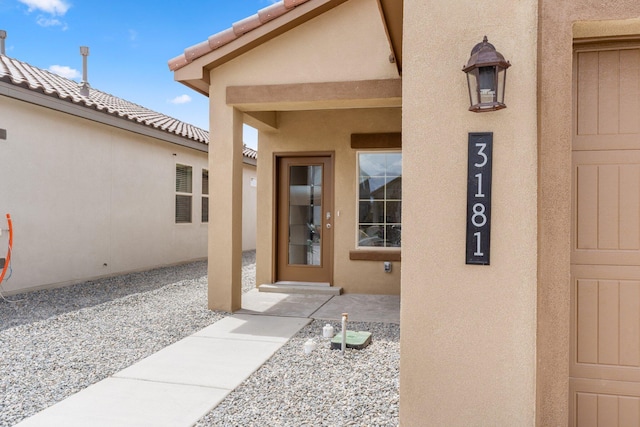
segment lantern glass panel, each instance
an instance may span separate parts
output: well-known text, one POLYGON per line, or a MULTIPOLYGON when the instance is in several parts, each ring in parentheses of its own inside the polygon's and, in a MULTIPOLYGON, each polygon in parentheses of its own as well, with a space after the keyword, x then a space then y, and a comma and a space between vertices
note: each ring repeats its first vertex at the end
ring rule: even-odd
POLYGON ((496 90, 496 81, 495 66, 488 66, 486 67, 479 67, 480 101, 482 103, 490 103, 495 102, 496 90))
POLYGON ((479 99, 478 70, 474 69, 475 70, 470 70, 467 74, 468 85, 469 91, 470 103, 472 106, 479 103, 479 99))
POLYGON ((497 102, 502 103, 504 103, 504 96, 505 96, 504 92, 506 81, 506 68, 499 67, 498 76, 498 85, 497 102))

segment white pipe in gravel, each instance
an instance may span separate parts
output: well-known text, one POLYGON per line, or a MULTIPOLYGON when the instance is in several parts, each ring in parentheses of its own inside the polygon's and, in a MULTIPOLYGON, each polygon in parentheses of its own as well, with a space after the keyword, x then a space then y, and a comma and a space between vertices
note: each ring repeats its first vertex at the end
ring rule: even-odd
POLYGON ((344 355, 346 347, 346 326, 348 315, 348 313, 342 313, 342 338, 341 353, 344 355))

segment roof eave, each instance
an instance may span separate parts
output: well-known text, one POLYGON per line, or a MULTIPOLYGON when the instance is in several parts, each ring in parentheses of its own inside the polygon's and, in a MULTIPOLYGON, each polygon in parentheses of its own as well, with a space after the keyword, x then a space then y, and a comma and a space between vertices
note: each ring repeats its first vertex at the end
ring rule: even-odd
POLYGON ((208 152, 208 145, 203 143, 143 124, 119 115, 91 108, 67 99, 63 99, 51 94, 47 94, 41 91, 27 88, 0 80, 0 95, 36 105, 56 111, 64 113, 128 131, 199 151, 208 152))
POLYGON ((402 53, 403 25, 403 2, 396 0, 379 0, 380 7, 383 17, 390 45, 394 55, 399 74, 402 75, 402 62, 403 58, 402 53))
POLYGON ((209 91, 208 74, 206 72, 204 77, 200 79, 194 78, 196 79, 179 79, 176 74, 175 80, 183 84, 193 90, 205 96, 209 97, 209 91))
POLYGON ((286 32, 306 22, 347 1, 348 0, 316 0, 299 5, 287 13, 260 26, 246 33, 232 41, 174 70, 174 79, 179 82, 207 96, 209 95, 209 71, 286 32))

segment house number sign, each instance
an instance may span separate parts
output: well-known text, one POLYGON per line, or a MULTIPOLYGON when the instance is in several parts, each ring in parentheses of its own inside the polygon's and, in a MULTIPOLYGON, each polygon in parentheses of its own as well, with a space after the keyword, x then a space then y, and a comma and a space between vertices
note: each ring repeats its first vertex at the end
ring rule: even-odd
POLYGON ((468 140, 468 168, 467 191, 467 215, 466 238, 466 264, 490 265, 490 240, 491 206, 492 164, 492 151, 493 133, 487 132, 485 133, 469 133, 468 140))

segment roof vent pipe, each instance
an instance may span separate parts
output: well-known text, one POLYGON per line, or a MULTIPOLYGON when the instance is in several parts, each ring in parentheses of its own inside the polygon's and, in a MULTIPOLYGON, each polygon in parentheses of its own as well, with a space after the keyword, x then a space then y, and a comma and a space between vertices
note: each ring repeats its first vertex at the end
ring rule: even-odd
POLYGON ((80 46, 80 52, 83 58, 83 73, 80 93, 84 96, 89 96, 89 86, 87 75, 87 58, 89 55, 89 47, 85 46, 80 46))
POLYGON ((7 34, 5 30, 0 30, 0 54, 5 55, 5 40, 7 36, 7 34))

